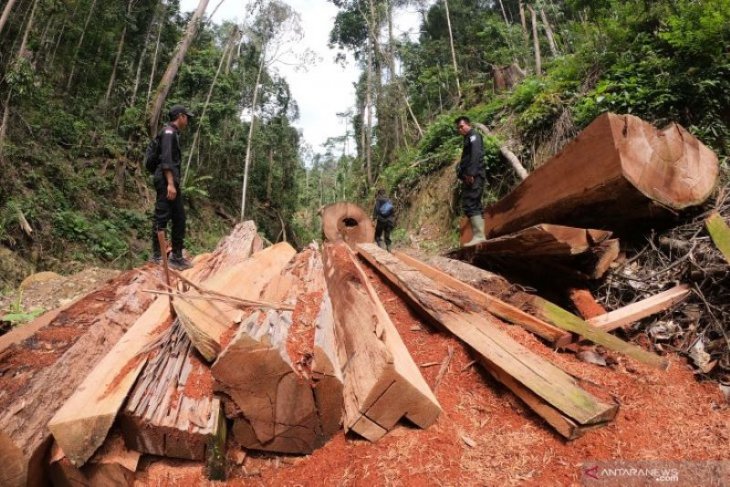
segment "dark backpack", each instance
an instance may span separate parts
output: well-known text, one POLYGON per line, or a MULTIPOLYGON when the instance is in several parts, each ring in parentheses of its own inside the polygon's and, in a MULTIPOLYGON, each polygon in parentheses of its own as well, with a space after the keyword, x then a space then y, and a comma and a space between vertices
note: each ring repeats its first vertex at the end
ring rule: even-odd
POLYGON ((154 174, 160 162, 160 136, 158 135, 151 139, 146 149, 144 159, 144 163, 145 167, 150 174, 154 174))
POLYGON ((378 208, 378 215, 383 218, 387 218, 391 216, 394 211, 394 207, 390 199, 386 199, 378 208))

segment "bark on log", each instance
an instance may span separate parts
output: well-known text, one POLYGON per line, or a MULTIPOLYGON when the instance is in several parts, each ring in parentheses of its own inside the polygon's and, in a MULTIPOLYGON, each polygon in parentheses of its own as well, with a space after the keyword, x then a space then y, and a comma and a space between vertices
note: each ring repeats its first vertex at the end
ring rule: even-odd
POLYGON ((643 219, 669 215, 666 209, 679 210, 704 202, 715 187, 719 172, 718 157, 697 139, 676 123, 660 131, 633 115, 619 115, 607 113, 598 117, 557 155, 534 171, 507 196, 484 211, 487 236, 494 237, 518 231, 536 224, 547 223, 607 229, 619 229, 643 219))
POLYGON ((330 242, 335 242, 343 239, 348 245, 352 246, 358 243, 370 242, 374 241, 374 226, 367 213, 360 207, 352 203, 342 202, 325 206, 321 211, 323 237, 330 242))
POLYGON ((135 270, 123 274, 58 312, 45 315, 33 335, 7 345, 0 353, 0 459, 0 486, 43 485, 46 481, 46 468, 44 460, 51 443, 47 423, 86 376, 123 335, 125 331, 152 301, 154 297, 140 290, 155 286, 152 274, 135 270))
MULTIPOLYGON (((573 378, 552 364, 529 351, 500 330, 491 315, 483 307, 464 296, 462 289, 429 278, 373 244, 360 244, 358 248, 366 259, 395 286, 403 292, 418 311, 465 342, 487 366, 487 370, 498 380, 509 387, 517 383, 520 387, 515 392, 520 398, 529 393, 531 400, 524 401, 538 414, 544 413, 544 408, 534 406, 537 400, 559 416, 563 426, 555 428, 562 434, 567 431, 573 437, 582 433, 570 424, 589 427, 604 424, 615 416, 619 406, 601 401, 579 387, 573 378)), ((549 416, 545 419, 551 422, 557 421, 557 417, 549 416)))
MULTIPOLYGON (((653 367, 666 370, 669 361, 597 329, 573 314, 545 299, 522 292, 517 292, 512 295, 503 298, 542 320, 565 330, 581 336, 614 351, 624 354, 653 367)), ((439 258, 432 261, 445 272, 451 275, 487 292, 498 284, 493 278, 493 274, 465 263, 448 259, 439 258), (446 266, 443 261, 447 261, 446 266)))
MULTIPOLYGON (((150 350, 163 343, 172 323, 168 298, 158 298, 152 304, 83 381, 73 394, 56 413, 48 425, 55 439, 74 465, 83 465, 103 442, 117 414, 145 363, 150 350)), ((230 245, 235 246, 239 241, 229 241, 227 247, 220 247, 213 253, 196 261, 194 267, 182 273, 190 280, 200 282, 200 275, 208 275, 208 266, 225 269, 228 259, 241 260, 237 255, 226 250, 230 245)), ((250 239, 248 244, 242 250, 248 257, 250 250, 250 239)))
MULTIPOLYGON (((326 309, 326 291, 321 256, 316 248, 311 247, 302 252, 277 276, 270 281, 260 297, 265 300, 276 300, 294 305, 294 311, 279 311, 257 312, 248 317, 212 368, 217 386, 234 400, 243 417, 234 419, 233 438, 244 448, 287 453, 308 453, 321 446, 338 429, 342 404, 342 384, 337 378, 336 368, 330 361, 335 351, 324 350, 324 357, 317 347, 317 336, 323 328, 332 328, 331 310, 326 309), (313 358, 319 360, 317 364, 312 363, 313 358)), ((331 341, 325 346, 328 350, 333 345, 331 341)), ((329 340, 320 339, 318 343, 325 343, 329 340)))
POLYGON ((335 330, 339 361, 343 366, 344 388, 344 426, 346 431, 353 431, 371 441, 375 441, 387 433, 404 416, 419 427, 426 428, 434 422, 441 411, 441 407, 423 378, 369 281, 349 248, 342 242, 333 244, 325 244, 324 253, 325 275, 334 310, 335 330))

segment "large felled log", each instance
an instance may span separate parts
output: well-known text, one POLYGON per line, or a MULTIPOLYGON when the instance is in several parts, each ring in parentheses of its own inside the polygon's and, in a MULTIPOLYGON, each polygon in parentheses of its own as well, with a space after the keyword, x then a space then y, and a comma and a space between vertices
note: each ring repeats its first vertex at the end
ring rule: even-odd
MULTIPOLYGON (((222 341, 234 333, 233 324, 243 311, 225 302, 184 301, 178 296, 174 303, 175 309, 183 312, 178 316, 180 323, 173 328, 173 333, 163 341, 160 348, 145 367, 130 394, 121 418, 125 439, 129 446, 145 453, 197 460, 208 457, 211 442, 222 434, 220 427, 220 400, 213 396, 213 378, 209 368, 195 352, 196 348, 206 360, 214 359, 223 346, 222 341), (206 322, 206 316, 213 319, 206 322)), ((242 260, 239 253, 226 252, 227 260, 216 260, 222 264, 219 272, 208 277, 198 288, 218 292, 226 291, 234 297, 242 299, 258 297, 266 283, 282 269, 296 252, 288 243, 279 243, 242 260), (233 266, 226 266, 226 261, 232 262, 233 266)))
POLYGON ((219 435, 220 400, 213 396, 212 380, 206 366, 195 352, 190 340, 182 326, 176 322, 170 330, 170 336, 148 362, 131 392, 120 417, 120 425, 128 448, 144 453, 170 457, 197 460, 204 460, 210 439, 219 435))
POLYGON ((347 431, 351 430, 371 441, 377 440, 389 431, 404 416, 418 426, 425 428, 434 422, 441 410, 440 405, 424 380, 373 288, 351 251, 344 243, 325 244, 324 251, 325 274, 328 288, 333 305, 339 361, 343 364, 344 392, 344 426, 347 431))
POLYGON ((542 416, 562 434, 571 439, 583 433, 581 428, 596 426, 611 420, 616 414, 618 406, 601 401, 579 387, 570 376, 549 362, 532 353, 498 329, 491 314, 464 295, 461 289, 429 278, 373 244, 360 244, 358 248, 364 257, 395 286, 405 294, 417 310, 465 342, 475 353, 491 374, 520 397, 538 414, 542 416))
MULTIPOLYGON (((452 276, 488 293, 501 293, 500 297, 538 318, 557 327, 583 337, 653 367, 665 370, 668 366, 668 361, 657 355, 646 351, 636 346, 626 342, 595 327, 573 314, 543 298, 520 291, 504 287, 504 283, 493 274, 460 261, 438 257, 430 261, 444 272, 452 276)), ((416 263, 408 262, 413 266, 424 272, 416 263)))
MULTIPOLYGON (((146 362, 148 354, 169 330, 172 320, 168 298, 157 298, 83 381, 72 395, 55 414, 48 425, 54 437, 69 459, 76 466, 83 465, 102 443, 125 399, 146 362)), ((247 232, 245 238, 227 241, 227 246, 217 248, 214 253, 196 262, 194 267, 183 273, 189 280, 201 282, 198 276, 207 274, 207 265, 225 268, 227 259, 240 260, 239 253, 228 249, 236 248, 247 257, 252 250, 252 242, 255 236, 247 232)))
POLYGON ((703 203, 715 187, 719 172, 718 157, 697 139, 676 123, 660 131, 635 116, 610 114, 598 117, 558 154, 533 172, 507 196, 485 210, 485 228, 488 236, 493 237, 508 234, 541 223, 559 224, 607 229, 624 228, 632 222, 669 214, 665 209, 678 210, 703 203))
POLYGON ((361 242, 370 242, 374 241, 374 227, 367 213, 360 207, 352 203, 345 202, 341 202, 326 206, 321 210, 322 228, 324 238, 330 242, 334 242, 343 240, 351 246, 361 242))
POLYGON ((140 290, 155 286, 155 280, 151 273, 135 270, 122 274, 99 289, 60 309, 42 316, 33 328, 35 332, 29 336, 7 342, 5 348, 0 351, 0 459, 0 486, 44 485, 46 469, 43 461, 51 443, 47 423, 92 369, 122 336, 126 330, 142 313, 154 298, 140 290))
POLYGON ((337 368, 330 361, 333 353, 323 355, 316 345, 317 335, 332 327, 331 311, 326 310, 326 292, 321 256, 316 248, 309 248, 297 255, 283 271, 269 282, 261 296, 263 300, 280 301, 294 305, 294 310, 259 312, 252 314, 240 327, 235 336, 213 366, 212 371, 218 386, 234 400, 243 417, 235 418, 233 429, 234 439, 245 448, 290 453, 308 453, 322 445, 338 429, 342 400, 342 384, 338 379, 337 368), (326 396, 318 399, 318 392, 325 392, 326 396))

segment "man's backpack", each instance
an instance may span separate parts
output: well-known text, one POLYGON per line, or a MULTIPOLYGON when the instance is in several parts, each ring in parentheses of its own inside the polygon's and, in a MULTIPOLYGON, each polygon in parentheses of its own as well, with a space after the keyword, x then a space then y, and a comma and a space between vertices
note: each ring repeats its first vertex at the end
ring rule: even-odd
POLYGON ((145 152, 144 163, 145 167, 150 174, 154 174, 160 162, 160 139, 159 135, 150 140, 147 147, 145 152))
POLYGON ((394 207, 390 199, 386 199, 378 208, 378 215, 383 218, 387 218, 391 216, 394 211, 394 207))

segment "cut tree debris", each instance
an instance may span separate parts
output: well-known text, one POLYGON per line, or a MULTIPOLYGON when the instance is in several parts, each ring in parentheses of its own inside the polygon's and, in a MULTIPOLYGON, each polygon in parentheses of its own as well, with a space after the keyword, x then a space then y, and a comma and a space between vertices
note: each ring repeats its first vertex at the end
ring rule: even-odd
POLYGON ((355 255, 343 242, 324 244, 325 275, 334 310, 335 332, 339 361, 343 366, 344 392, 344 426, 346 431, 352 431, 371 441, 376 441, 394 427, 403 416, 421 428, 429 427, 442 411, 438 401, 426 383, 365 274, 356 260, 355 255))
POLYGON ((615 230, 640 221, 646 224, 647 218, 670 217, 672 211, 702 204, 716 187, 719 173, 718 158, 713 152, 677 123, 660 130, 634 116, 608 113, 598 117, 558 154, 535 170, 509 194, 485 210, 485 232, 490 238, 516 232, 537 224, 558 224, 615 230))
POLYGON ((586 429, 604 424, 614 418, 619 405, 603 402, 579 387, 574 379, 560 369, 531 352, 501 331, 489 311, 476 302, 469 300, 461 288, 430 278, 373 244, 359 244, 357 248, 363 257, 408 297, 408 301, 433 321, 466 343, 477 355, 478 359, 493 376, 511 390, 566 438, 573 439, 583 434, 586 429))
POLYGON ((730 264, 730 227, 718 212, 713 212, 706 220, 706 228, 717 248, 721 252, 728 264, 730 264))

